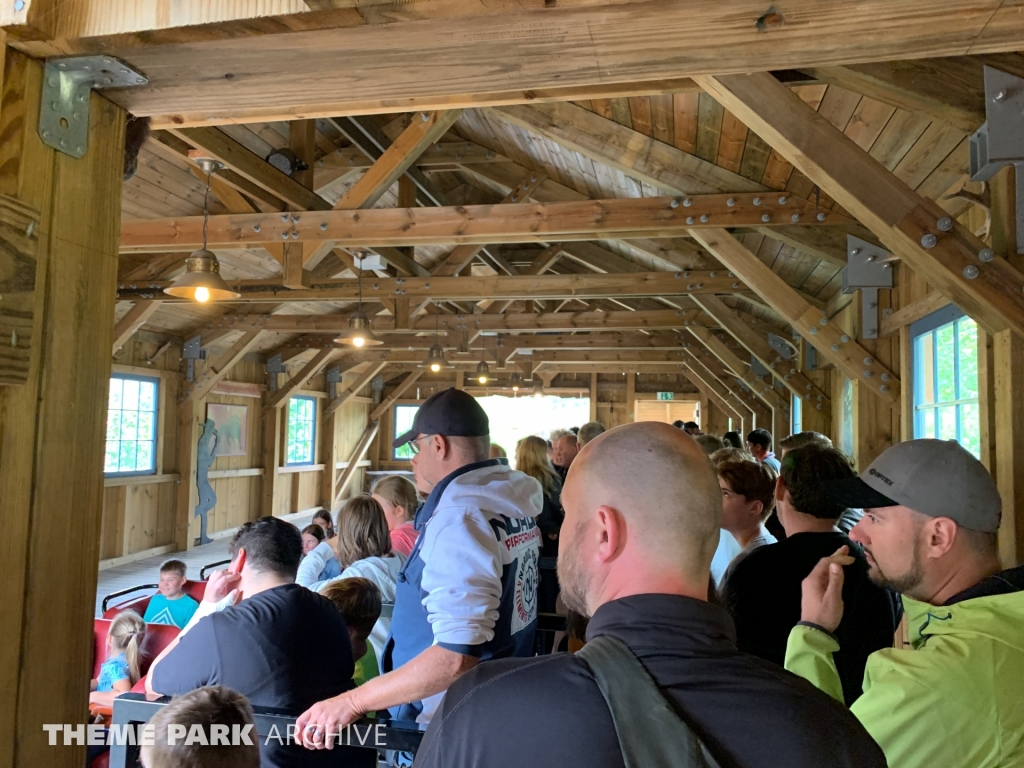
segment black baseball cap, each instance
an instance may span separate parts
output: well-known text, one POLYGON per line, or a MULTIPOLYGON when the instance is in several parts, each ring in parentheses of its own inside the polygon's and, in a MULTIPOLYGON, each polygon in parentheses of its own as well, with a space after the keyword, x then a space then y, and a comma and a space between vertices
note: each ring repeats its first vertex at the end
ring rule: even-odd
POLYGON ((432 395, 417 410, 411 429, 393 441, 393 448, 398 448, 411 442, 420 435, 434 434, 451 437, 480 437, 489 435, 489 420, 486 413, 474 397, 461 390, 451 388, 432 395))

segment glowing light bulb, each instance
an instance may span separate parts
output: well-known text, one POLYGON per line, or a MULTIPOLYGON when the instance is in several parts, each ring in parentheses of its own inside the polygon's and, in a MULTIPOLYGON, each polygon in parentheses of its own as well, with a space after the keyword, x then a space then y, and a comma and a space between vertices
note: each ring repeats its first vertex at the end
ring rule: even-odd
POLYGON ((352 340, 353 345, 356 347, 364 347, 366 340, 363 336, 355 336, 352 340))
POLYGON ((430 370, 435 373, 439 372, 441 369, 440 363, 431 363, 430 370))
POLYGON ((518 392, 519 391, 519 387, 518 385, 514 385, 513 384, 512 389, 514 392, 518 392))
POLYGON ((198 302, 203 303, 207 302, 210 298, 210 294, 208 288, 201 286, 196 288, 195 293, 195 300, 198 302))
POLYGON ((482 384, 486 384, 488 380, 486 376, 482 375, 478 378, 479 383, 482 384))

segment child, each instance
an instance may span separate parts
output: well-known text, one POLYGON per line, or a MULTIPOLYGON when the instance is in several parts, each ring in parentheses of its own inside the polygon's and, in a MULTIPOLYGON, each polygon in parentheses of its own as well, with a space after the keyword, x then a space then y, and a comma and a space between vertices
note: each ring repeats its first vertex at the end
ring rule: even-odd
POLYGON ((380 479, 372 486, 372 496, 380 505, 384 512, 390 534, 393 549, 408 559, 415 544, 418 535, 413 523, 414 518, 419 505, 419 500, 415 485, 405 477, 400 475, 392 475, 380 479))
POLYGON ((193 725, 200 725, 205 735, 210 735, 212 725, 224 725, 240 732, 248 725, 254 725, 254 715, 248 700, 240 694, 224 686, 206 686, 176 697, 150 720, 153 730, 152 743, 141 746, 141 761, 144 768, 260 768, 259 737, 254 728, 248 731, 250 743, 206 745, 206 739, 175 738, 173 744, 168 734, 169 726, 183 726, 190 733, 193 725))
POLYGON ((752 457, 742 458, 727 457, 714 462, 723 498, 721 527, 735 539, 741 550, 729 563, 719 583, 719 593, 724 595, 724 585, 738 562, 756 548, 766 544, 774 544, 777 539, 765 528, 765 522, 772 513, 775 501, 776 473, 766 464, 758 461, 752 457))
POLYGON ((186 563, 173 559, 163 563, 160 568, 159 593, 153 596, 147 608, 144 618, 145 622, 173 625, 182 628, 187 625, 198 607, 198 603, 182 591, 186 581, 186 563))
POLYGON ((311 522, 318 525, 325 531, 326 539, 330 544, 336 535, 332 517, 330 511, 325 508, 320 508, 314 515, 311 522))
POLYGON ((335 578, 341 574, 342 569, 334 548, 326 539, 326 535, 320 524, 311 524, 302 530, 303 556, 296 578, 296 583, 308 587, 312 584, 335 578))
POLYGON ((353 679, 357 686, 380 674, 379 664, 373 648, 367 640, 382 611, 382 592, 369 578, 353 577, 335 581, 325 587, 321 594, 328 598, 343 615, 347 627, 353 650, 353 657, 356 661, 353 679))
POLYGON ((140 650, 145 634, 146 628, 142 618, 135 611, 127 610, 118 614, 111 622, 106 639, 106 659, 101 665, 99 677, 91 681, 90 703, 111 706, 116 695, 130 691, 132 687, 141 677, 140 666, 141 659, 140 650))

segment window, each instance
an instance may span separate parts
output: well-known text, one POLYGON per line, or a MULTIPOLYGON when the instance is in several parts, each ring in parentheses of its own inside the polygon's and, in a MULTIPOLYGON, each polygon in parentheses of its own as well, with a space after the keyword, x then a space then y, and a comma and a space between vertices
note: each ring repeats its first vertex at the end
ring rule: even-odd
POLYGON ((841 410, 840 437, 839 446, 841 451, 850 457, 854 457, 853 412, 853 380, 843 376, 841 388, 841 410))
POLYGON ((313 464, 314 460, 316 401, 314 397, 291 397, 288 406, 286 452, 286 465, 313 464))
POLYGON ((978 333, 976 323, 955 307, 947 307, 911 325, 914 417, 914 438, 954 439, 975 456, 980 457, 980 417, 978 387, 978 333))
POLYGON ((791 434, 796 434, 802 431, 802 399, 794 395, 791 398, 791 434))
MULTIPOLYGON (((418 405, 396 405, 393 410, 393 422, 394 426, 393 435, 394 439, 411 429, 418 405)), ((397 461, 406 461, 411 460, 413 454, 410 445, 405 445, 393 450, 393 459, 397 461)))
POLYGON ((158 379, 121 375, 111 377, 110 384, 104 470, 107 475, 133 475, 155 474, 158 400, 158 379))

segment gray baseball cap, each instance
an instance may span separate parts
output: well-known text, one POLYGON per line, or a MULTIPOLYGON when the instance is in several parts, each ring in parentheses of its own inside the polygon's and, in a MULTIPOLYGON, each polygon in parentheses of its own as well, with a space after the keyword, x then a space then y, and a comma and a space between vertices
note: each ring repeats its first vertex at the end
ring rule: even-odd
POLYGON ((983 532, 996 532, 1000 525, 1002 502, 995 483, 983 464, 954 440, 918 439, 896 444, 881 454, 860 477, 831 481, 824 484, 824 491, 836 502, 852 508, 874 508, 903 505, 931 517, 947 517, 967 529, 983 532))

